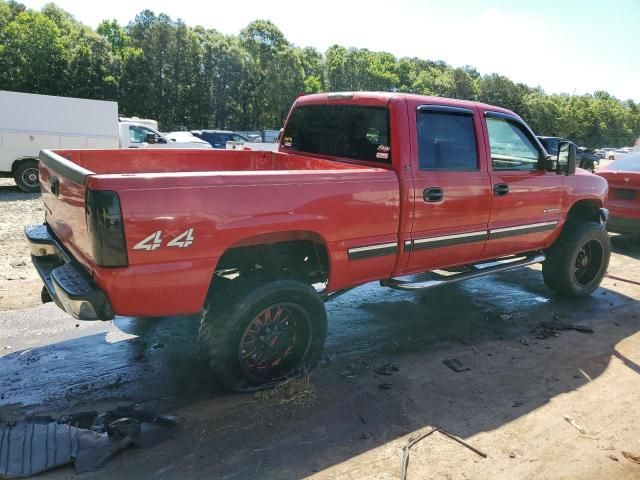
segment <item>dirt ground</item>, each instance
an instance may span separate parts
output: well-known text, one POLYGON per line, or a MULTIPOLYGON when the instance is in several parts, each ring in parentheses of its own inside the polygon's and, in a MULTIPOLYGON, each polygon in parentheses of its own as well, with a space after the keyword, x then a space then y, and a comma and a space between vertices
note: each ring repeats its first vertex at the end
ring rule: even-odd
POLYGON ((38 194, 27 194, 20 191, 15 185, 12 179, 0 179, 0 311, 8 310, 36 305, 40 303, 40 293, 42 282, 32 266, 28 247, 24 237, 23 230, 25 225, 44 222, 44 207, 38 194))
MULTIPOLYGON (((409 439, 439 426, 486 454, 486 459, 437 432, 411 447, 407 479, 604 479, 623 480, 640 479, 640 466, 622 452, 640 453, 640 240, 615 236, 609 275, 591 298, 572 300, 556 298, 544 287, 538 266, 453 285, 421 294, 387 290, 375 284, 364 285, 328 303, 329 333, 324 358, 307 383, 292 384, 269 393, 234 395, 219 392, 195 357, 197 318, 136 319, 123 317, 111 322, 77 322, 51 304, 39 305, 39 289, 29 288, 29 265, 22 274, 27 280, 0 280, 0 289, 6 284, 20 290, 24 308, 4 306, 0 316, 0 418, 13 420, 32 413, 53 415, 133 404, 149 410, 179 415, 183 423, 172 439, 152 447, 121 452, 98 471, 76 476, 70 466, 40 476, 47 479, 110 479, 115 478, 184 479, 400 479, 402 448, 409 439), (592 329, 593 333, 544 329, 542 321, 564 322, 592 329), (457 359, 466 370, 456 373, 442 362, 457 359)), ((4 202, 2 215, 8 218, 7 205, 17 210, 12 216, 23 221, 25 204, 33 205, 29 212, 39 222, 37 199, 4 202)), ((18 253, 21 240, 21 226, 15 232, 18 238, 6 243, 18 253)), ((14 254, 6 255, 3 242, 3 275, 14 254)))

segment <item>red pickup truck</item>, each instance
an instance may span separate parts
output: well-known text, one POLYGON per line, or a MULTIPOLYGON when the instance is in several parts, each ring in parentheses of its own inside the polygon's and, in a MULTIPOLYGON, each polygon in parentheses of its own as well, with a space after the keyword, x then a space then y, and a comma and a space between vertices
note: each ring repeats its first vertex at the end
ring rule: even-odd
POLYGON ((40 172, 46 224, 26 228, 34 263, 46 285, 43 294, 78 319, 110 319, 117 315, 144 317, 201 314, 200 348, 219 381, 228 386, 263 384, 313 366, 321 355, 327 329, 324 301, 352 287, 379 279, 384 286, 406 290, 423 289, 543 261, 543 280, 557 295, 586 296, 597 288, 609 263, 610 245, 604 225, 608 214, 602 205, 607 193, 606 180, 575 168, 575 145, 561 144, 556 158, 549 156, 530 129, 515 113, 491 105, 407 94, 365 92, 317 94, 297 98, 288 117, 277 152, 166 150, 77 150, 43 151, 40 156, 40 172))

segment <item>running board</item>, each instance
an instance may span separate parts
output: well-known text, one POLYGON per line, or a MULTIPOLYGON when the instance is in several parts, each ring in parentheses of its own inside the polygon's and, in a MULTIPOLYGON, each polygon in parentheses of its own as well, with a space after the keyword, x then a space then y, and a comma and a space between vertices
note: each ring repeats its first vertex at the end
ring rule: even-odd
POLYGON ((380 281, 380 285, 395 289, 411 291, 429 289, 443 285, 471 279, 504 271, 510 270, 538 263, 544 262, 546 258, 543 253, 537 253, 523 257, 520 256, 472 265, 469 271, 453 274, 447 276, 433 273, 434 278, 429 280, 416 282, 394 278, 380 281))

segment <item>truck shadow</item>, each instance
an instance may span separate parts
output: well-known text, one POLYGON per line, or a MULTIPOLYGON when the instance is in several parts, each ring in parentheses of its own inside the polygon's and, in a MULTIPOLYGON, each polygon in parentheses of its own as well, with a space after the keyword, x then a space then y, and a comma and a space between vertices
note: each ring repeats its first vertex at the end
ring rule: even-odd
MULTIPOLYGON (((148 478, 160 471, 163 478, 300 478, 331 467, 427 426, 440 426, 463 438, 496 429, 545 405, 556 396, 573 391, 600 376, 615 356, 639 374, 640 367, 615 349, 617 344, 639 330, 637 301, 608 289, 599 289, 593 297, 575 301, 553 298, 534 269, 523 269, 419 294, 386 290, 369 283, 327 304, 330 324, 325 359, 313 374, 314 400, 309 406, 286 397, 259 398, 254 395, 232 395, 218 392, 195 356, 196 318, 142 320, 118 318, 117 329, 104 323, 105 331, 13 353, 0 358, 0 416, 7 419, 14 415, 112 408, 113 404, 136 403, 148 409, 179 414, 186 422, 176 438, 149 451, 129 451, 115 458, 91 478, 112 478, 126 470, 131 478, 148 478), (549 320, 576 323, 594 329, 594 334, 563 331, 554 336, 539 335, 540 322, 549 320), (457 358, 468 371, 457 373, 444 366, 443 359, 457 358), (391 375, 376 373, 376 368, 390 362, 395 366, 391 375), (152 468, 148 461, 150 453, 154 459, 152 468)), ((68 478, 68 468, 49 474, 50 478, 68 478)))
POLYGON ((0 185, 0 202, 13 201, 21 201, 32 200, 36 198, 40 197, 40 192, 32 193, 26 193, 20 190, 17 186, 13 185, 0 185))
POLYGON ((611 237, 612 248, 613 252, 638 260, 640 257, 640 236, 636 235, 635 236, 627 235, 615 235, 611 237))

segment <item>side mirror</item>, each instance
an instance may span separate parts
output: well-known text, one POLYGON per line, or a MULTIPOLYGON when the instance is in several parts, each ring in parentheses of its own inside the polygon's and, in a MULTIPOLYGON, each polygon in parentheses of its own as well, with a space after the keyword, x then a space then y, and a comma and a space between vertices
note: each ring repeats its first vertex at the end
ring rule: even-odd
POLYGON ((559 143, 558 147, 557 162, 557 173, 564 175, 571 175, 575 174, 576 168, 576 146, 573 142, 564 141, 559 143))
POLYGON ((156 135, 153 133, 147 133, 146 136, 146 143, 151 144, 155 144, 156 142, 156 135))

